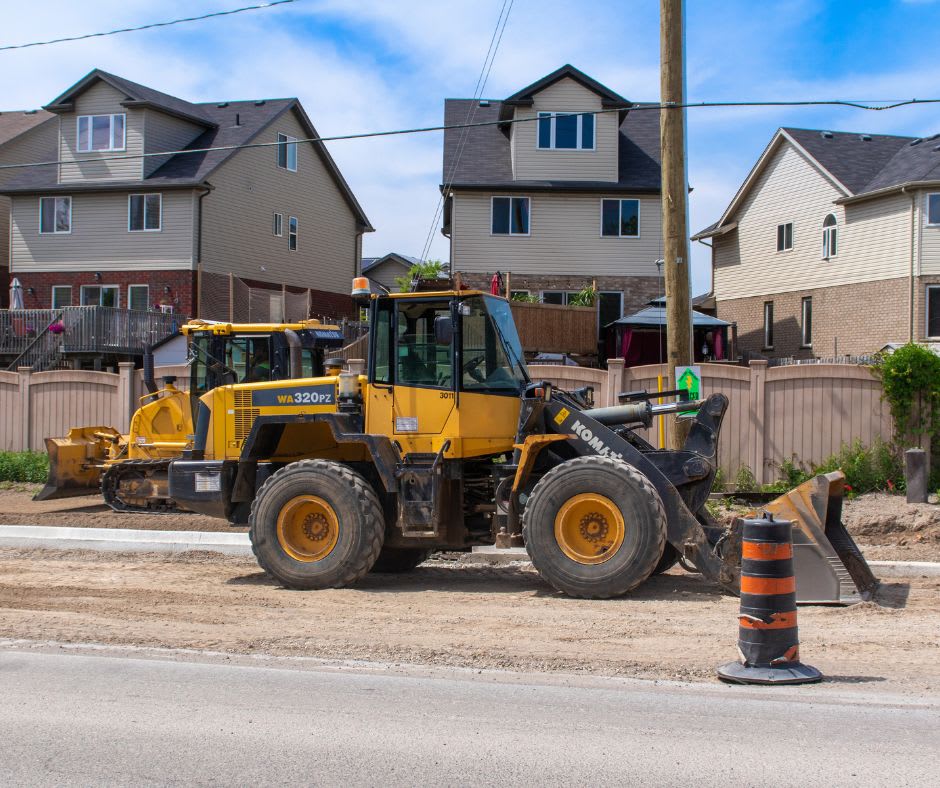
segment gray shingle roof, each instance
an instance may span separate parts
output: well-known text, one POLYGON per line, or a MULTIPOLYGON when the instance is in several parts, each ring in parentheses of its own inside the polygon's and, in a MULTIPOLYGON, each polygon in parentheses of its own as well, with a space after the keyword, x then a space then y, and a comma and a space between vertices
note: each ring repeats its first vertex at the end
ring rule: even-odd
POLYGON ((30 111, 8 111, 0 112, 0 145, 7 143, 21 134, 37 126, 54 117, 52 113, 41 110, 34 110, 30 111))
MULTIPOLYGON (((509 136, 502 128, 494 123, 493 125, 445 130, 442 182, 452 184, 457 188, 482 188, 574 190, 612 190, 611 182, 583 181, 513 181, 509 136)), ((660 191, 659 110, 628 111, 620 126, 619 149, 620 155, 617 191, 660 191)), ((479 102, 471 99, 445 99, 445 125, 499 121, 503 102, 491 99, 487 106, 479 106, 479 102)))
POLYGON ((899 150, 905 147, 914 138, 901 136, 883 135, 873 135, 845 132, 825 132, 818 130, 783 128, 789 135, 828 171, 854 194, 870 190, 867 186, 883 169, 899 150))
POLYGON ((391 261, 407 267, 420 263, 419 259, 415 257, 394 252, 390 252, 383 256, 379 257, 362 257, 360 270, 364 274, 384 262, 391 261))
POLYGON ((910 141, 901 147, 874 178, 866 184, 864 191, 867 192, 911 182, 940 180, 940 134, 916 142, 910 141))

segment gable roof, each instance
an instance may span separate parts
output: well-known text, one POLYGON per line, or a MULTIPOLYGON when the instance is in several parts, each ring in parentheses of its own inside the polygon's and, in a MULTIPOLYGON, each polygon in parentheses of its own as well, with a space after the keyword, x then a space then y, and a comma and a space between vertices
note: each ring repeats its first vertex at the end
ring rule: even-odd
POLYGON ((390 252, 383 256, 379 257, 363 257, 361 263, 361 273, 366 274, 371 270, 387 262, 392 262, 406 268, 410 267, 421 262, 418 258, 393 252, 390 252))
POLYGON ((872 192, 913 182, 932 182, 940 180, 940 133, 930 137, 914 139, 907 138, 907 144, 901 146, 885 165, 865 186, 864 192, 872 192))
POLYGON ((126 107, 152 107, 169 114, 207 126, 213 125, 213 121, 202 109, 205 105, 195 104, 98 69, 94 69, 43 108, 49 112, 68 112, 74 110, 74 99, 83 92, 99 81, 105 82, 127 97, 121 104, 126 107))
POLYGON ((6 111, 0 112, 0 147, 24 133, 55 117, 50 113, 43 110, 27 110, 25 111, 6 111))
POLYGON ((507 120, 512 114, 512 108, 516 106, 531 106, 534 102, 534 95, 564 78, 570 78, 592 92, 598 95, 604 108, 627 108, 631 106, 631 102, 570 64, 566 64, 555 71, 513 94, 502 101, 500 119, 507 120))

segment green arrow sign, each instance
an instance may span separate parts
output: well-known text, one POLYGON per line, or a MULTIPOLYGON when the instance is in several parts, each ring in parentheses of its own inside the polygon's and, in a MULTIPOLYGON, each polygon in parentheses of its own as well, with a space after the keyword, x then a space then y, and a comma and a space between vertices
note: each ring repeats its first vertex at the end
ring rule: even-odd
POLYGON ((690 400, 697 400, 701 398, 701 371, 700 366, 683 366, 675 368, 675 372, 676 388, 688 391, 690 400))

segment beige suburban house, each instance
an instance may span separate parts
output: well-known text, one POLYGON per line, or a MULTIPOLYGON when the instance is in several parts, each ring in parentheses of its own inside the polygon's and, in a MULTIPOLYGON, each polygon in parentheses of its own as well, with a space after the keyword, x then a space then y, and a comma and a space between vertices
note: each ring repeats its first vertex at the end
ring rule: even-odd
POLYGON ((718 317, 736 323, 738 348, 743 355, 804 358, 870 354, 891 343, 940 339, 940 134, 929 139, 815 130, 780 128, 719 220, 692 238, 712 245, 713 285, 718 317))
POLYGON ((400 289, 396 279, 408 276, 411 267, 420 262, 418 258, 400 254, 395 252, 391 252, 379 257, 364 257, 361 262, 361 275, 368 277, 372 290, 380 293, 382 288, 397 293, 400 289))
POLYGON ((606 324, 641 307, 663 291, 656 263, 661 256, 659 112, 628 100, 568 64, 503 100, 446 99, 444 125, 486 124, 445 130, 443 162, 444 234, 449 237, 451 268, 469 285, 488 288, 494 272, 510 275, 511 290, 537 296, 545 303, 566 303, 572 294, 595 283, 600 293, 601 323, 606 324))
POLYGON ((53 308, 82 305, 168 311, 208 318, 245 320, 263 318, 280 319, 288 302, 295 311, 339 317, 353 312, 348 292, 361 255, 361 235, 373 228, 322 142, 305 141, 318 135, 297 98, 192 103, 96 69, 53 100, 34 118, 35 124, 0 147, 4 162, 53 161, 57 164, 4 171, 0 186, 10 220, 1 245, 9 249, 9 271, 24 287, 26 308, 53 308))

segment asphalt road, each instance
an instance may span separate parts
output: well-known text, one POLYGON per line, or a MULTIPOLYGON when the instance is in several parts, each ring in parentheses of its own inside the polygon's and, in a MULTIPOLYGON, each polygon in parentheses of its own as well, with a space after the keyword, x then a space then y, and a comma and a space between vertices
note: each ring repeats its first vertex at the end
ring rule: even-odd
POLYGON ((879 696, 876 689, 828 685, 798 688, 750 688, 467 672, 423 675, 365 667, 332 668, 284 660, 260 664, 188 657, 174 659, 7 650, 0 650, 0 783, 4 785, 237 785, 260 784, 349 785, 777 785, 936 785, 940 756, 940 707, 937 696, 926 699, 879 696))

